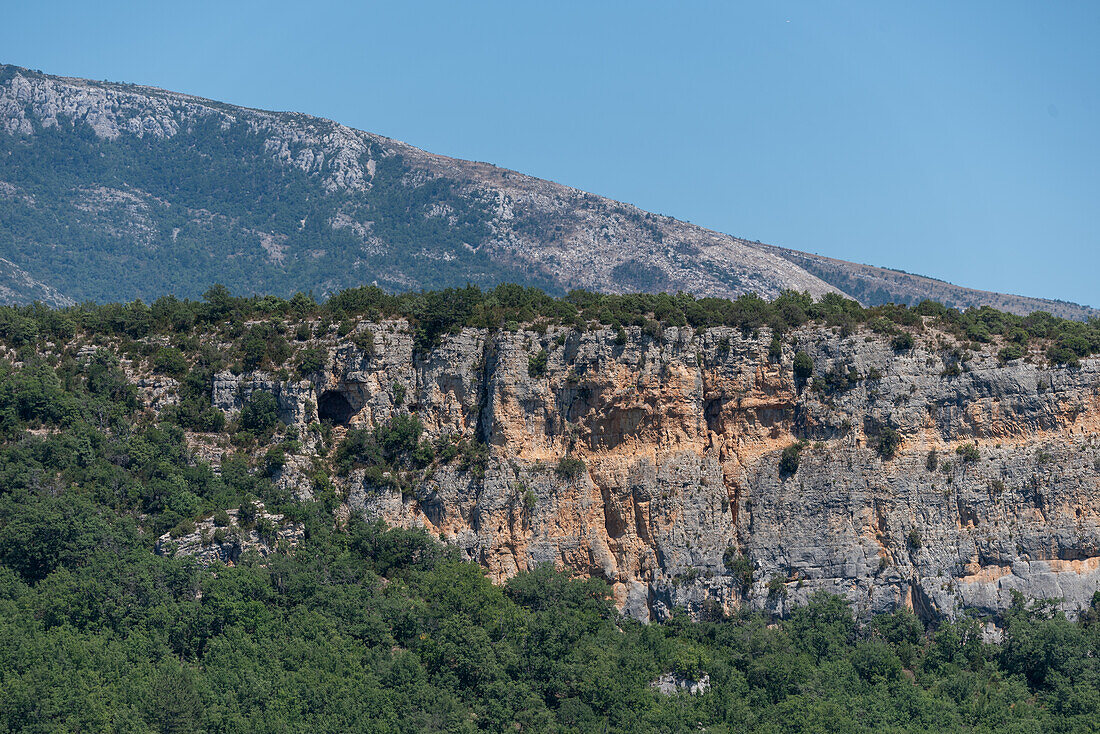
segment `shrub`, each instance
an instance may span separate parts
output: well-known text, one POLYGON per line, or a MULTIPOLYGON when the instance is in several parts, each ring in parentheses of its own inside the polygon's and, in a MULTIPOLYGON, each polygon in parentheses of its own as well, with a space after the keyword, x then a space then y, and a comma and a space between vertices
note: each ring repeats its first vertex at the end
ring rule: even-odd
POLYGON ((804 383, 812 374, 814 369, 814 365, 811 357, 805 351, 800 351, 795 354, 793 365, 794 376, 799 383, 804 383))
POLYGON ((363 328, 353 334, 350 341, 366 356, 374 356, 375 352, 375 344, 373 332, 369 329, 363 328))
POLYGON ((171 347, 165 347, 157 351, 152 360, 152 369, 154 373, 178 377, 184 374, 188 368, 188 363, 183 353, 178 349, 171 347))
POLYGON ((935 472, 938 467, 938 455, 936 449, 930 449, 926 458, 926 469, 930 472, 935 472))
POLYGON ((912 350, 915 344, 914 338, 907 332, 902 332, 893 337, 891 344, 892 348, 896 351, 908 351, 912 350))
POLYGON ((555 468, 555 472, 561 477, 573 480, 577 479, 586 472, 586 466, 583 460, 569 456, 563 456, 559 461, 555 468))
POLYGON ((394 405, 399 406, 404 404, 407 390, 404 384, 394 381, 392 385, 392 390, 394 405))
POLYGON ((239 427, 244 430, 256 433, 263 433, 275 427, 279 420, 278 415, 278 406, 275 396, 265 391, 257 391, 252 393, 242 408, 238 421, 239 427))
POLYGON ((921 548, 922 544, 922 536, 918 528, 912 528, 907 535, 907 542, 910 548, 915 550, 921 548))
POLYGON ((548 358, 548 353, 546 349, 542 349, 537 354, 530 356, 528 362, 528 372, 530 377, 537 378, 544 376, 547 372, 548 358))
POLYGON ((973 443, 967 443, 956 448, 956 452, 962 459, 965 463, 974 463, 980 461, 980 453, 978 447, 973 443))
POLYGON ((1026 349, 1022 346, 1018 344, 1010 344, 999 351, 998 358, 1002 363, 1006 363, 1015 360, 1023 358, 1026 354, 1026 349))
POLYGON ((788 594, 786 583, 786 578, 778 574, 774 574, 769 580, 767 585, 768 593, 768 597, 772 599, 785 599, 788 594))
POLYGON ((247 500, 238 507, 238 524, 243 528, 249 528, 253 526, 259 514, 256 504, 250 500, 247 500))
POLYGON ((322 370, 326 366, 328 356, 327 351, 317 347, 310 347, 303 351, 299 357, 296 372, 301 377, 308 377, 322 370))
POLYGON ((755 569, 755 565, 747 555, 738 551, 731 546, 726 549, 723 555, 723 562, 725 567, 735 578, 743 590, 747 589, 752 585, 755 569))
POLYGON ((279 472, 287 464, 287 458, 283 448, 276 446, 269 449, 266 453, 264 459, 264 465, 266 473, 271 476, 279 472))
POLYGON ((878 436, 875 443, 875 450, 883 460, 888 460, 894 458, 902 442, 901 434, 894 429, 889 427, 884 427, 878 436))
POLYGON ((230 523, 230 517, 227 511, 222 508, 214 513, 213 518, 214 525, 217 527, 227 527, 230 523))
POLYGON ((188 519, 180 522, 170 530, 170 537, 177 538, 187 535, 195 531, 195 523, 188 519))
POLYGON ((799 464, 801 451, 807 446, 806 441, 799 441, 787 447, 783 450, 778 466, 781 476, 788 476, 793 474, 797 471, 799 464))
MULTIPOLYGON (((775 362, 781 361, 782 353, 782 343, 778 336, 773 336, 769 348, 769 352, 768 356, 770 361, 775 362)), ((728 339, 725 341, 727 353, 729 350, 729 344, 728 339)), ((812 362, 811 364, 811 372, 812 370, 812 362)))

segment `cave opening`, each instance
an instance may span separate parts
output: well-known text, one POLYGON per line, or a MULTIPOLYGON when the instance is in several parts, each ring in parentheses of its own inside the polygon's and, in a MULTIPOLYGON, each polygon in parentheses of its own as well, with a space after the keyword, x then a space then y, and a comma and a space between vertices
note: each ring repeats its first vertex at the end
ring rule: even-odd
POLYGON ((333 425, 347 425, 355 412, 345 395, 337 391, 329 390, 322 393, 318 402, 318 416, 321 422, 333 425))

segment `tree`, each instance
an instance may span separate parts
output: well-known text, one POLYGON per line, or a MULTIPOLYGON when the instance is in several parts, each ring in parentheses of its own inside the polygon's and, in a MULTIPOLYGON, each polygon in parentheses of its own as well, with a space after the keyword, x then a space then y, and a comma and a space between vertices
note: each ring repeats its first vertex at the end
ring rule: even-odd
POLYGON ((800 384, 803 384, 812 376, 814 369, 813 359, 805 351, 798 351, 795 355, 793 365, 793 370, 796 381, 800 384))
POLYGON ((256 433, 264 433, 275 427, 279 420, 279 413, 277 400, 270 392, 262 391, 254 391, 242 408, 238 421, 240 428, 244 430, 256 433))

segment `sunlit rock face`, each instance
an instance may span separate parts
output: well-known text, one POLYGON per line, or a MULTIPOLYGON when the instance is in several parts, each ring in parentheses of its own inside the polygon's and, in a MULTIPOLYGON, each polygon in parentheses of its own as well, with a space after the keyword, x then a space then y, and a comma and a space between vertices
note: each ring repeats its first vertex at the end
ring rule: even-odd
POLYGON ((348 427, 377 425, 404 411, 418 415, 431 439, 453 434, 488 445, 488 459, 481 468, 438 462, 404 492, 366 479, 361 471, 339 480, 346 510, 401 526, 425 528, 481 564, 497 582, 541 562, 606 579, 621 609, 640 619, 664 618, 680 607, 702 617, 745 606, 783 612, 818 590, 840 593, 864 614, 906 605, 927 617, 955 615, 968 606, 993 615, 1010 605, 1013 590, 1030 597, 1057 598, 1068 613, 1087 605, 1100 583, 1100 360, 1084 360, 1080 368, 1054 368, 1020 359, 1003 365, 991 354, 976 354, 961 364, 947 336, 928 329, 917 336, 915 348, 899 353, 880 335, 810 327, 786 336, 780 356, 770 352, 771 333, 667 328, 659 336, 628 329, 625 342, 613 330, 461 331, 426 353, 416 352, 406 323, 361 324, 374 333, 374 352, 368 356, 349 344, 331 344, 326 367, 308 380, 281 382, 260 374, 218 375, 214 403, 231 414, 255 388, 275 393, 284 419, 304 426, 327 419, 339 435, 348 427), (791 369, 795 352, 804 350, 814 362, 814 377, 801 385, 791 369), (781 452, 804 440, 795 470, 780 471, 781 452), (887 434, 897 437, 895 454, 881 448, 887 434), (531 361, 545 349, 545 369, 531 361))

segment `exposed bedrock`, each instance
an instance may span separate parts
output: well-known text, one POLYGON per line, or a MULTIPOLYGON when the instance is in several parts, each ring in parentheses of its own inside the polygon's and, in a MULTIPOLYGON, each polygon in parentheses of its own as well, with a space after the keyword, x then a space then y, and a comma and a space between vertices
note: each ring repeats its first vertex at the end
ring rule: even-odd
POLYGON ((607 580, 624 611, 642 619, 665 617, 680 606, 698 615, 747 605, 782 612, 820 588, 842 594, 864 613, 908 605, 924 615, 955 615, 968 606, 993 614, 1009 605, 1014 589, 1029 597, 1060 598, 1067 612, 1087 605, 1100 583, 1100 360, 1083 360, 1081 368, 1053 368, 1018 360, 1002 366, 992 355, 975 355, 954 375, 957 356, 940 333, 923 332, 912 350, 898 354, 882 336, 810 327, 787 336, 779 358, 769 354, 771 333, 667 328, 659 338, 630 328, 625 343, 617 343, 615 330, 490 333, 466 328, 426 354, 416 353, 406 323, 362 324, 374 332, 374 354, 367 356, 350 344, 332 347, 327 366, 309 381, 278 382, 259 374, 217 376, 213 402, 231 413, 256 388, 276 394, 284 420, 370 426, 407 410, 419 416, 432 438, 455 432, 488 444, 490 458, 483 477, 452 462, 426 475, 412 493, 377 487, 355 473, 344 484, 350 509, 401 526, 422 526, 457 546, 499 580, 546 561, 607 580), (798 349, 813 357, 818 387, 796 384, 791 364, 798 349), (796 471, 780 474, 782 450, 805 440, 796 471), (894 430, 901 441, 893 458, 883 458, 877 447, 894 430), (575 476, 555 469, 566 455, 584 462, 575 476), (529 361, 546 349, 545 371, 529 361))

